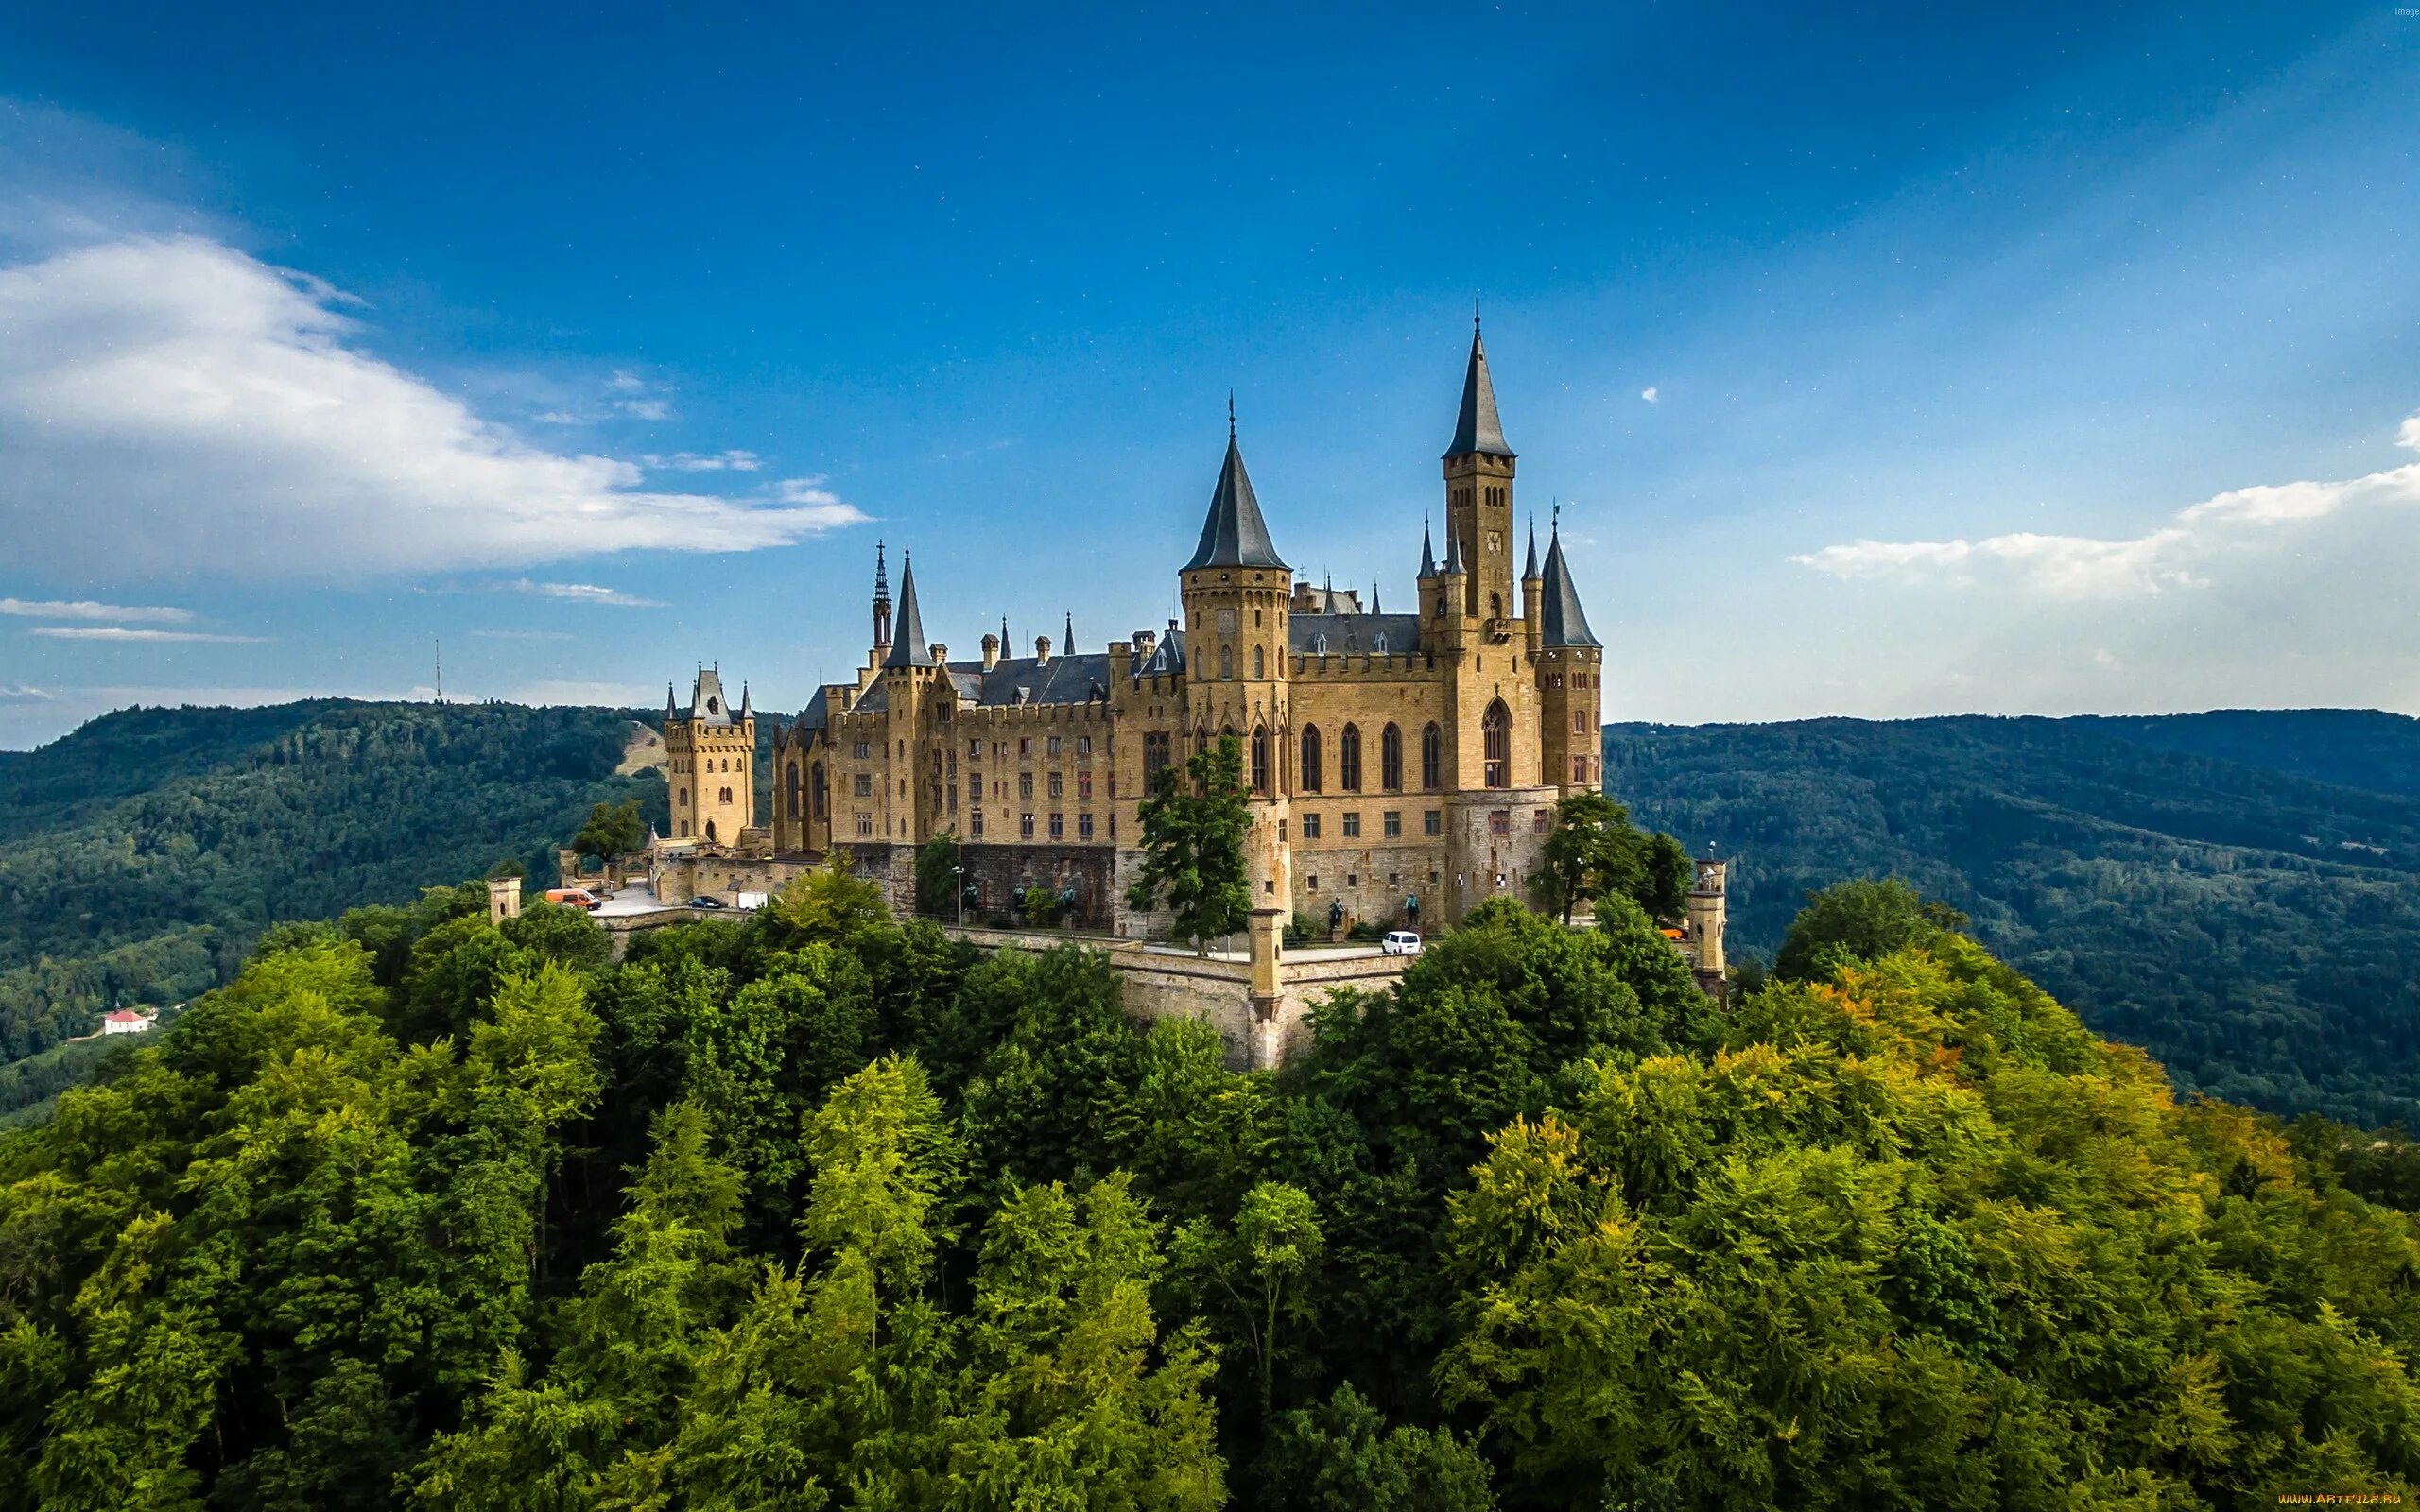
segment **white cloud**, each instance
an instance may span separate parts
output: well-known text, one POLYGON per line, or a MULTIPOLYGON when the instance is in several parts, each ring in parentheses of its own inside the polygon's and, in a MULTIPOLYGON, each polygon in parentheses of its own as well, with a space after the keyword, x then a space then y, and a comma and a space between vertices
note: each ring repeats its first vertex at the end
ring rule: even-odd
POLYGON ((56 696, 45 690, 28 685, 0 684, 0 704, 48 702, 54 701, 56 696))
POLYGON ((131 643, 266 644, 265 637, 150 628, 112 627, 36 627, 28 632, 35 636, 57 639, 131 643))
POLYGON ((663 601, 642 597, 603 586, 579 583, 536 581, 521 579, 503 586, 512 590, 546 597, 570 600, 601 607, 646 608, 650 609, 669 607, 663 601))
POLYGON ((726 471, 754 472, 762 467, 762 458, 748 450, 733 449, 712 454, 677 453, 669 455, 648 455, 643 459, 646 466, 652 470, 687 472, 717 472, 726 471))
POLYGON ((26 600, 0 597, 0 615, 58 620, 106 620, 126 623, 154 623, 180 624, 191 622, 193 615, 189 610, 166 606, 123 606, 91 601, 26 600))
MULTIPOLYGON (((2340 516, 2350 516, 2363 528, 2411 532, 2420 527, 2420 462, 2348 479, 2303 481, 2230 490, 2177 511, 2169 523, 2131 538, 2111 539, 2017 532, 1976 541, 1855 541, 1791 557, 1793 562, 1840 578, 2003 590, 2054 600, 2135 599, 2177 589, 2202 589, 2251 572, 2273 574, 2280 551, 2306 549, 2299 533, 2340 516)), ((2403 421, 2395 438, 2399 445, 2420 447, 2420 414, 2403 421)))
POLYGON ((650 688, 603 681, 544 680, 523 685, 503 695, 507 702, 534 705, 572 705, 617 708, 652 708, 657 696, 650 688))
POLYGON ((1641 390, 1639 397, 1651 405, 1660 402, 1660 392, 1657 387, 1651 386, 1641 390))
MULTIPOLYGON (((418 377, 362 352, 351 300, 320 281, 276 269, 202 236, 116 240, 0 270, 0 533, 26 565, 55 574, 119 577, 199 572, 326 579, 387 573, 531 564, 631 549, 731 552, 782 545, 866 517, 829 492, 803 500, 775 488, 743 499, 647 490, 641 466, 610 456, 559 454, 532 444, 418 377)), ((645 378, 620 372, 610 387, 624 413, 669 412, 645 378)))

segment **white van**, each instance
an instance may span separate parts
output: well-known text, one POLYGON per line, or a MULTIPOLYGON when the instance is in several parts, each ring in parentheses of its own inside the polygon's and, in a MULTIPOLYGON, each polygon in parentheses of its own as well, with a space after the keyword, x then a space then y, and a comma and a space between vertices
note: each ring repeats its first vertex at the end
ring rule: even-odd
POLYGON ((1418 933, 1406 931, 1388 932, 1382 938, 1381 945, 1382 954, 1392 955, 1417 955, 1422 954, 1424 949, 1422 937, 1418 933))

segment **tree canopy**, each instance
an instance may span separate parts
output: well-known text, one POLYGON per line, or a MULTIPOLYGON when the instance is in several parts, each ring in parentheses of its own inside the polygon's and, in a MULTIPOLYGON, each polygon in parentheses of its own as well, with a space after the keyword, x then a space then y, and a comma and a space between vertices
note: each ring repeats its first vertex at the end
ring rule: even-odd
POLYGON ((1130 906, 1141 912, 1157 908, 1164 897, 1172 912, 1175 936, 1206 950, 1207 941, 1233 934, 1244 926, 1252 905, 1244 847, 1250 821, 1241 741, 1230 732, 1188 760, 1181 780, 1175 767, 1162 769, 1154 792, 1140 804, 1142 867, 1128 894, 1130 906))

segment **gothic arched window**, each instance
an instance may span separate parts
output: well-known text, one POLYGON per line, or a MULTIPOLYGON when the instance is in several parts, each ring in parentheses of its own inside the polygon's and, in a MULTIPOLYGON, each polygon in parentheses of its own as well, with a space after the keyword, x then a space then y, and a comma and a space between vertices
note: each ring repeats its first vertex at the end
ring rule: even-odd
POLYGON ((801 803, 803 783, 800 769, 796 762, 792 761, 786 765, 785 771, 785 815, 792 822, 803 817, 801 803))
POLYGON ((1302 734, 1299 783, 1302 792, 1316 793, 1321 791, 1322 783, 1322 753, 1321 733, 1316 726, 1306 726, 1302 734))
POLYGON ((1491 703, 1483 718, 1484 783, 1488 788, 1504 788, 1510 786, 1510 714, 1501 698, 1491 703))
POLYGON ((820 821, 826 817, 828 811, 828 784, 824 767, 819 763, 811 769, 811 788, 814 818, 820 821))
POLYGON ((1403 754, 1401 734, 1397 726, 1391 722, 1384 727, 1381 739, 1381 787, 1389 791, 1400 790, 1403 784, 1403 754))
POLYGON ((1233 680, 1234 677, 1232 648, 1222 645, 1219 650, 1219 680, 1233 680))
POLYGON ((1265 649, 1256 645, 1253 651, 1253 677, 1256 679, 1266 677, 1265 649))
POLYGON ((1360 735, 1357 725, 1347 724, 1342 731, 1340 742, 1340 783, 1341 791, 1357 792, 1361 790, 1361 747, 1360 735))
POLYGON ((1435 790, 1442 786, 1442 733, 1438 724, 1431 722, 1425 727, 1422 737, 1422 784, 1425 789, 1435 790))
POLYGON ((1269 760, 1270 756, 1270 744, 1266 730, 1256 727, 1251 739, 1250 751, 1251 785, 1255 792, 1265 796, 1270 792, 1269 760))

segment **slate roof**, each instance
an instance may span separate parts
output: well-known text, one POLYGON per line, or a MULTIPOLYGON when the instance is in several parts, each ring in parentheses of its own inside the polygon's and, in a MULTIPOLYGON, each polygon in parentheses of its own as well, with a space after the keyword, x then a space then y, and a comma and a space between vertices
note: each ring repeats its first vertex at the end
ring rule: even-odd
POLYGON ((1274 549, 1233 432, 1196 551, 1182 570, 1188 571, 1208 567, 1287 568, 1274 549))
POLYGON ((1133 676, 1174 675, 1184 673, 1185 661, 1184 631, 1173 628, 1159 640, 1152 653, 1133 668, 1133 676))
POLYGON ((1516 455, 1505 442, 1481 339, 1475 321, 1474 335, 1454 438, 1444 456, 1448 458, 1474 453, 1510 458, 1516 455))
POLYGON ((987 673, 979 662, 951 662, 948 671, 960 695, 982 707, 1080 704, 1107 696, 1110 684, 1110 658, 1106 652, 1065 656, 1054 655, 1046 666, 1033 658, 1004 659, 987 673))
POLYGON ((819 686, 792 724, 792 732, 820 730, 828 727, 830 712, 827 689, 819 686))
POLYGON ((903 566, 899 604, 892 645, 883 663, 886 668, 908 667, 929 667, 935 665, 924 631, 913 576, 910 554, 903 550, 903 566))
POLYGON ((1327 654, 1377 654, 1381 637, 1385 641, 1384 654, 1398 655, 1420 650, 1420 620, 1417 614, 1293 614, 1288 616, 1289 651, 1299 655, 1318 654, 1322 635, 1327 654))
POLYGON ((1596 647, 1601 644, 1590 629, 1564 558, 1558 528, 1551 537, 1544 573, 1541 644, 1551 647, 1596 647))

